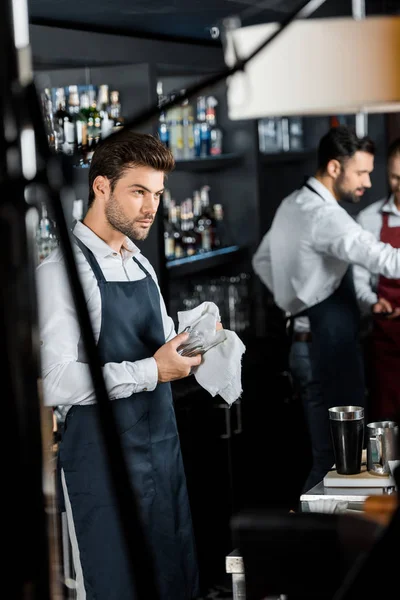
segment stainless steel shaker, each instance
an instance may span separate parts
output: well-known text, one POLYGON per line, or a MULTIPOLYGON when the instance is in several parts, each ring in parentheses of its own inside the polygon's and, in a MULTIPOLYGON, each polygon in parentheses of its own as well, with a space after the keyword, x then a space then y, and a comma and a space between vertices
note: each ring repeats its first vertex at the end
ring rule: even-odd
POLYGON ((393 421, 380 421, 367 424, 367 467, 369 472, 373 474, 384 475, 388 475, 390 471, 389 461, 395 460, 399 459, 399 429, 397 423, 393 421))

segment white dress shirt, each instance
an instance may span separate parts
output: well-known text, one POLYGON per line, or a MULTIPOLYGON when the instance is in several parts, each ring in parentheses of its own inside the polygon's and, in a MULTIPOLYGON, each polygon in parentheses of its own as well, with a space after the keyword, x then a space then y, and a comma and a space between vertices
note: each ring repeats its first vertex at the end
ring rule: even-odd
MULTIPOLYGON (((50 406, 79 404, 83 405, 95 403, 95 395, 79 326, 61 249, 57 249, 38 266, 36 273, 38 296, 42 373, 44 388, 45 403, 50 406)), ((145 277, 144 273, 131 257, 135 256, 150 274, 158 286, 156 275, 148 260, 141 254, 139 249, 127 238, 120 254, 116 252, 103 241, 91 230, 79 221, 75 226, 74 233, 93 253, 107 281, 135 281, 145 277)), ((151 357, 133 362, 108 363, 103 366, 103 374, 108 392, 111 399, 128 397, 134 393, 154 390, 158 380, 158 371, 155 359, 151 357)), ((78 245, 74 244, 76 260, 96 341, 99 339, 101 326, 101 297, 97 281, 92 270, 78 245)), ((170 340, 176 335, 172 319, 168 317, 163 299, 160 293, 160 304, 165 340, 170 340)))
MULTIPOLYGON (((371 232, 377 240, 379 240, 382 226, 382 213, 389 213, 388 223, 388 227, 400 227, 400 212, 395 204, 393 194, 389 199, 385 198, 375 202, 360 212, 357 216, 357 222, 366 230, 371 232)), ((360 266, 355 266, 353 270, 355 288, 357 297, 361 310, 365 313, 370 313, 372 305, 378 301, 377 291, 378 279, 378 275, 371 272, 360 266)))
POLYGON ((270 229, 264 237, 253 258, 253 268, 273 294, 276 303, 281 309, 294 315, 321 302, 330 296, 339 286, 349 264, 361 265, 373 273, 381 273, 387 277, 400 278, 400 251, 387 244, 378 241, 372 233, 363 229, 341 206, 324 185, 312 176, 307 182, 318 194, 305 187, 295 191, 282 202, 277 211, 270 229))

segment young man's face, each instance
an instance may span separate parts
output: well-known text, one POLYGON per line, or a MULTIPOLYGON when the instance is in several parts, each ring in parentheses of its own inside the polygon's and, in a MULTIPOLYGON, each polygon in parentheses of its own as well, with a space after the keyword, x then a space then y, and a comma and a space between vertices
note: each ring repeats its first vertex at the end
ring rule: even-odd
POLYGON ((400 153, 394 156, 389 160, 388 165, 388 173, 389 185, 391 193, 393 193, 396 204, 400 203, 400 153))
POLYGON ((105 216, 111 226, 133 240, 144 240, 148 235, 159 205, 161 195, 164 189, 164 173, 145 166, 127 168, 117 182, 105 203, 105 216))
POLYGON ((374 156, 369 153, 361 151, 357 151, 352 157, 344 161, 339 175, 334 184, 336 196, 341 200, 348 200, 355 203, 360 201, 366 189, 371 187, 370 175, 374 167, 374 156))

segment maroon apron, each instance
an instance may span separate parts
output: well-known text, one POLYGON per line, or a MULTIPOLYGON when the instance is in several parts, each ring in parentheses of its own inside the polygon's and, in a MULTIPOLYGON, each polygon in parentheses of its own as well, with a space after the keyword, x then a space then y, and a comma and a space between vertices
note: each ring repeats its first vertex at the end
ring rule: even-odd
MULTIPOLYGON (((372 371, 373 379, 371 389, 370 416, 372 420, 378 420, 396 418, 400 410, 400 318, 392 320, 381 318, 374 318, 371 349, 372 371)), ((389 301, 393 309, 400 307, 400 279, 390 279, 380 275, 377 290, 378 298, 383 298, 389 301)), ((389 244, 395 248, 400 248, 400 227, 388 227, 389 213, 382 213, 382 226, 380 236, 381 241, 389 244)))

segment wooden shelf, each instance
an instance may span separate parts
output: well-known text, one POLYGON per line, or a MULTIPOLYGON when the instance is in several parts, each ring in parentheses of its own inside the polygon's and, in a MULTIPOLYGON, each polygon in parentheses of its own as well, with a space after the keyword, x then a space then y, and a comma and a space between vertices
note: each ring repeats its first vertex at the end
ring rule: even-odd
POLYGON ((239 153, 231 153, 227 154, 223 154, 214 156, 201 157, 187 160, 177 160, 176 162, 175 171, 207 171, 224 169, 233 166, 242 160, 243 155, 239 153))
POLYGON ((231 263, 235 257, 244 252, 245 248, 237 246, 230 246, 228 247, 183 258, 170 260, 166 262, 166 267, 171 278, 177 278, 186 275, 203 271, 223 265, 231 263))
POLYGON ((260 159, 264 164, 283 163, 298 162, 305 161, 311 159, 316 158, 317 152, 316 148, 315 150, 292 151, 273 153, 259 153, 260 159))

